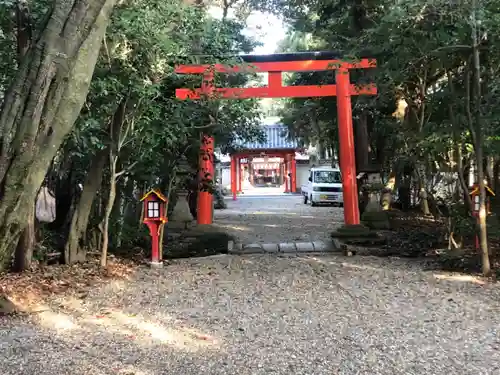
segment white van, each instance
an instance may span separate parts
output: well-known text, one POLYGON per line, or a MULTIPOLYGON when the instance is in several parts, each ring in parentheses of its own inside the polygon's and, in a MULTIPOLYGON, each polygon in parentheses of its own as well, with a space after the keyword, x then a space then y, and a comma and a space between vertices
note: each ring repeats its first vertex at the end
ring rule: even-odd
POLYGON ((340 169, 326 166, 324 167, 314 167, 310 169, 310 173, 308 183, 304 185, 302 185, 301 190, 302 191, 304 204, 310 203, 312 207, 322 203, 343 206, 343 198, 342 181, 340 169))

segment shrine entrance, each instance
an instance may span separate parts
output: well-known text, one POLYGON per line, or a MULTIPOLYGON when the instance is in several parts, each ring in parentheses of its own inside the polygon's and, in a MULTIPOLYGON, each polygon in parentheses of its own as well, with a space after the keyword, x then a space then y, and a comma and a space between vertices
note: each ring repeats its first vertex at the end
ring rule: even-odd
MULTIPOLYGON (((330 52, 302 52, 258 56, 254 55, 237 56, 242 60, 243 64, 235 66, 221 64, 209 65, 183 65, 176 67, 175 72, 179 74, 203 74, 202 88, 194 89, 181 88, 176 90, 176 98, 197 100, 206 97, 229 99, 296 97, 319 97, 336 96, 339 134, 339 155, 343 189, 344 205, 344 225, 356 225, 360 223, 355 162, 355 154, 352 118, 351 95, 377 95, 377 88, 373 85, 357 85, 350 82, 349 70, 372 68, 376 66, 375 60, 366 58, 352 62, 340 60, 337 54, 330 52), (219 88, 214 86, 214 77, 216 73, 231 74, 244 72, 253 73, 268 73, 268 85, 264 87, 234 88, 219 88), (335 70, 335 84, 302 86, 283 86, 282 72, 309 72, 335 70)), ((200 180, 212 180, 214 172, 214 139, 209 135, 203 135, 200 157, 200 180)), ((212 224, 212 195, 208 192, 200 192, 198 200, 198 224, 212 224)), ((243 159, 253 155, 247 154, 232 158, 231 189, 235 200, 238 189, 237 164, 243 159)), ((291 170, 294 164, 292 159, 291 170)))
POLYGON ((272 152, 266 153, 239 152, 231 156, 231 193, 235 201, 238 193, 242 193, 245 184, 249 187, 257 188, 272 187, 284 187, 283 193, 296 192, 296 172, 294 155, 290 152, 283 151, 281 152, 272 152))
POLYGON ((295 158, 296 152, 300 150, 296 141, 287 139, 286 134, 287 129, 285 125, 274 124, 272 125, 263 125, 262 128, 266 140, 263 142, 254 142, 239 144, 238 151, 230 155, 229 172, 230 179, 227 182, 227 173, 223 174, 222 182, 225 187, 229 181, 231 195, 235 201, 238 195, 245 191, 256 193, 260 190, 267 189, 280 191, 280 193, 295 193, 297 190, 297 171, 295 158))

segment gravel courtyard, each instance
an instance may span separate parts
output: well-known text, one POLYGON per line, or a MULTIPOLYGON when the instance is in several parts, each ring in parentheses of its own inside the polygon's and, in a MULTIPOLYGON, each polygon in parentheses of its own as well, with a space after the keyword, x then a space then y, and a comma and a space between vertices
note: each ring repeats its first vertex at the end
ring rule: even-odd
POLYGON ((130 280, 113 282, 94 289, 87 295, 68 296, 51 302, 50 309, 25 318, 0 318, 0 368, 3 375, 121 374, 136 375, 244 375, 248 374, 371 375, 432 375, 494 375, 500 373, 500 293, 497 285, 422 270, 418 265, 399 260, 335 256, 313 257, 282 257, 267 255, 241 257, 224 255, 220 256, 176 261, 160 270, 140 268, 130 280))
MULTIPOLYGON (((330 234, 334 229, 343 224, 343 208, 328 206, 313 207, 304 204, 301 195, 263 195, 240 196, 237 201, 225 200, 229 208, 222 210, 216 210, 214 220, 216 226, 233 235, 242 243, 266 243, 324 241, 330 239, 330 234)), ((266 188, 262 188, 265 194, 266 188)))

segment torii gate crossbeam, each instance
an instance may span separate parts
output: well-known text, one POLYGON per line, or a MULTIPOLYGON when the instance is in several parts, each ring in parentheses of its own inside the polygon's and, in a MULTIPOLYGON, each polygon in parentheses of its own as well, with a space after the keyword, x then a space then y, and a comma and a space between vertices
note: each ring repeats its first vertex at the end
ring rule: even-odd
MULTIPOLYGON (((179 65, 174 71, 179 74, 203 74, 202 88, 192 89, 181 88, 176 90, 176 97, 183 100, 190 99, 195 100, 203 97, 225 99, 262 98, 295 97, 318 97, 337 96, 337 112, 338 116, 340 165, 342 177, 344 204, 344 218, 346 226, 360 224, 355 162, 354 137, 353 133, 351 95, 377 95, 377 88, 373 85, 364 85, 358 86, 350 83, 349 69, 364 69, 376 67, 376 60, 366 58, 353 62, 343 61, 333 52, 303 52, 268 55, 249 55, 235 56, 242 60, 243 64, 235 66, 221 64, 209 65, 179 65), (214 73, 268 73, 268 87, 228 88, 217 88, 214 84, 214 73), (282 72, 328 71, 335 70, 336 83, 327 85, 283 86, 282 72)), ((200 179, 211 179, 214 173, 213 156, 214 143, 212 137, 204 134, 200 154, 200 179)), ((208 192, 200 192, 198 200, 198 224, 212 224, 212 195, 208 192)))

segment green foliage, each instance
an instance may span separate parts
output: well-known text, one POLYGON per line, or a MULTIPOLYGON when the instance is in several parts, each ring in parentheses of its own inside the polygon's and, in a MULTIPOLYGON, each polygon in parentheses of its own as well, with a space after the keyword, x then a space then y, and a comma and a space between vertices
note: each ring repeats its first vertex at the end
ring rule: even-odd
MULTIPOLYGON (((421 166, 436 171, 436 162, 441 170, 449 170, 453 165, 453 150, 457 141, 462 144, 464 157, 471 158, 473 140, 467 110, 467 87, 465 79, 472 51, 471 34, 472 27, 471 16, 473 10, 470 2, 451 2, 443 0, 361 1, 309 1, 299 5, 294 0, 272 4, 280 8, 293 29, 280 46, 281 51, 328 50, 336 51, 346 59, 356 59, 360 57, 372 57, 377 59, 377 68, 351 74, 351 80, 356 83, 370 81, 377 84, 379 95, 374 98, 363 97, 353 98, 353 115, 356 123, 362 113, 367 113, 373 121, 369 128, 371 149, 380 163, 390 171, 398 165, 421 166), (399 100, 405 100, 406 109, 393 117, 399 100), (292 4, 296 6, 291 12, 292 4)), ((484 80, 481 111, 485 125, 485 151, 492 155, 497 154, 498 146, 499 99, 500 83, 497 72, 499 64, 498 41, 490 36, 498 34, 497 11, 500 2, 496 0, 479 2, 480 33, 484 36, 480 46, 484 80)), ((335 99, 286 99, 281 116, 290 129, 290 133, 303 139, 304 143, 337 143, 335 99)), ((318 84, 333 83, 333 79, 327 74, 296 73, 289 80, 289 84, 318 84)))
MULTIPOLYGON (((238 62, 221 56, 250 52, 257 43, 243 35, 244 24, 234 20, 219 20, 211 18, 204 9, 190 6, 179 0, 132 0, 116 6, 99 58, 86 102, 73 132, 67 140, 54 167, 60 177, 83 183, 90 163, 96 152, 107 147, 114 147, 118 160, 117 197, 111 219, 113 233, 110 238, 114 247, 142 245, 143 225, 139 223, 139 196, 154 186, 170 196, 170 211, 177 200, 176 188, 182 185, 182 176, 175 176, 181 167, 178 162, 184 158, 193 170, 198 164, 201 135, 205 133, 214 136, 217 148, 224 152, 234 149, 239 140, 250 141, 261 138, 259 106, 257 100, 217 100, 182 101, 175 97, 175 89, 183 87, 200 87, 201 76, 178 75, 174 73, 175 66, 180 64, 224 62, 230 64, 238 62), (111 133, 122 104, 125 103, 119 139, 111 133), (70 160, 75 170, 68 174, 66 160, 70 160)), ((102 217, 102 208, 106 203, 110 178, 109 171, 106 171, 99 194, 94 203, 95 208, 89 230, 98 225, 102 217)), ((217 85, 233 86, 246 84, 249 77, 243 76, 228 77, 216 76, 217 85)), ((203 188, 209 191, 215 190, 211 183, 206 183, 203 188)))

